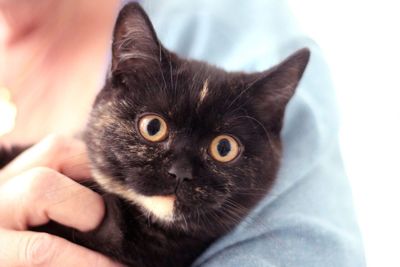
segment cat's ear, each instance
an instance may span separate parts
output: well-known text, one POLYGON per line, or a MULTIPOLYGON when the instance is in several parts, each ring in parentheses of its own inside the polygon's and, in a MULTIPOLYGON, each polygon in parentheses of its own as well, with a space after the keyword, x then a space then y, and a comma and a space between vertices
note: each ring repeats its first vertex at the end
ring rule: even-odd
POLYGON ((277 134, 279 134, 282 127, 284 112, 287 104, 295 92, 295 90, 304 72, 310 57, 310 52, 308 48, 303 48, 290 56, 281 63, 274 67, 262 73, 257 74, 253 79, 253 100, 254 107, 257 111, 263 122, 265 127, 277 134))
POLYGON ((119 14, 114 28, 112 48, 112 61, 111 70, 113 74, 124 72, 136 72, 142 67, 151 64, 158 64, 160 60, 160 54, 162 51, 162 47, 157 37, 154 29, 146 13, 138 3, 130 3, 123 7, 119 14))

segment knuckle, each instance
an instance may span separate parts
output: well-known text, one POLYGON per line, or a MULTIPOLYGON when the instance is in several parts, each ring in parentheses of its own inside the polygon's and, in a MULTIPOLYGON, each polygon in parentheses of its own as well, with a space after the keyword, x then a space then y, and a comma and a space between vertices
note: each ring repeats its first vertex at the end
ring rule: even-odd
POLYGON ((25 252, 23 256, 28 266, 49 266, 56 252, 57 246, 57 239, 49 234, 43 233, 39 233, 29 237, 26 244, 25 248, 25 252))
POLYGON ((27 174, 27 178, 25 182, 26 186, 26 190, 28 193, 28 201, 35 201, 38 196, 39 198, 41 194, 45 190, 52 187, 57 181, 57 172, 49 168, 43 167, 36 167, 30 170, 29 170, 27 174))
POLYGON ((66 149, 67 145, 69 142, 68 138, 60 135, 59 135, 54 134, 50 135, 43 140, 43 144, 50 155, 56 155, 60 153, 66 149))
POLYGON ((49 184, 54 183, 54 178, 57 174, 58 173, 54 170, 49 168, 43 167, 35 167, 30 170, 28 175, 30 179, 29 184, 32 189, 37 188, 37 187, 42 188, 43 186, 47 187, 49 184))

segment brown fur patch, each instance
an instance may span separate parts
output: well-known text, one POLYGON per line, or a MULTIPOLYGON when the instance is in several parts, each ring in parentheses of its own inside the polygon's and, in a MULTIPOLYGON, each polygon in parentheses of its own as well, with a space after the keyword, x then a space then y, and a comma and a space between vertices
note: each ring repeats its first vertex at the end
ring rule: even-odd
POLYGON ((199 99, 199 105, 200 105, 208 94, 209 88, 209 84, 208 79, 206 79, 200 92, 199 99))

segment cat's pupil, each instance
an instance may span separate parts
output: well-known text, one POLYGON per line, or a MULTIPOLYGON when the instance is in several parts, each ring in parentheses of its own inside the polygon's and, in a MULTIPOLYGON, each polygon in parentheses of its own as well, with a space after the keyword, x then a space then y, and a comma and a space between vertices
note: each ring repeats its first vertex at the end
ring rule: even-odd
POLYGON ((160 130, 161 124, 160 120, 155 118, 148 123, 147 127, 147 131, 150 136, 156 135, 160 130))
POLYGON ((221 155, 219 156, 225 157, 231 150, 231 146, 230 142, 226 139, 221 139, 218 144, 217 147, 218 153, 221 155))

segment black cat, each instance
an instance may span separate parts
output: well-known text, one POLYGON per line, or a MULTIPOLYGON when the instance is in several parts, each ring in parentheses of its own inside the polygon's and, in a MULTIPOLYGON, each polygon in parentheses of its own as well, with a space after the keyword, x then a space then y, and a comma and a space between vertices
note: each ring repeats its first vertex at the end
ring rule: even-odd
POLYGON ((102 225, 95 232, 81 233, 54 223, 35 229, 56 234, 103 253, 129 266, 188 266, 214 241, 235 227, 266 194, 275 180, 281 155, 281 145, 280 134, 286 105, 292 96, 309 59, 309 51, 303 48, 277 66, 264 72, 255 73, 228 72, 199 61, 182 59, 161 45, 147 16, 138 4, 133 3, 125 6, 120 13, 116 23, 112 48, 112 65, 104 87, 95 101, 84 137, 90 156, 97 191, 104 193, 107 208, 107 215, 102 225))

